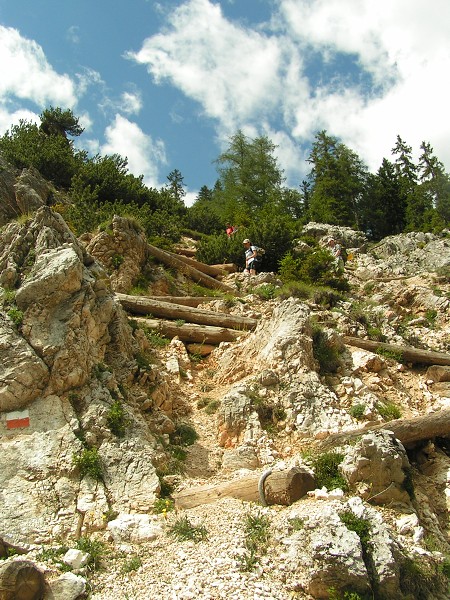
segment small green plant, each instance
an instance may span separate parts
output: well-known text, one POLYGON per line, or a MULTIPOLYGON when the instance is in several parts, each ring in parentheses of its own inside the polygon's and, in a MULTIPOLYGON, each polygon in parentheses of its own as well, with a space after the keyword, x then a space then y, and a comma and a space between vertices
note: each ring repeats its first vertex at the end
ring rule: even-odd
POLYGON ((176 445, 185 446, 189 446, 195 443, 199 436, 193 427, 186 423, 179 423, 176 427, 174 432, 170 434, 170 443, 176 445))
POLYGON ((118 399, 113 402, 107 414, 107 423, 109 428, 113 434, 120 438, 124 437, 128 420, 125 415, 125 412, 122 403, 118 399))
POLYGON ((326 452, 312 459, 312 464, 315 474, 316 481, 319 488, 325 487, 329 490, 339 488, 344 491, 348 491, 348 484, 340 472, 339 467, 344 458, 343 453, 333 452, 326 452))
POLYGON ((275 285, 271 284, 265 284, 258 287, 254 290, 256 295, 261 299, 264 300, 269 300, 274 299, 277 288, 275 285))
POLYGON ((9 288, 2 288, 2 302, 3 306, 7 306, 15 303, 16 291, 16 290, 9 288))
POLYGON ((154 503, 153 507, 153 511, 158 514, 165 514, 174 510, 175 506, 174 505, 174 501, 168 498, 158 498, 154 503))
POLYGON ((304 519, 303 519, 299 517, 294 517, 289 519, 289 523, 293 530, 294 531, 299 531, 303 529, 305 524, 304 519))
POLYGON ((438 314, 436 310, 432 309, 428 309, 425 314, 425 317, 427 321, 430 328, 434 328, 436 323, 437 315, 438 314))
POLYGON ((42 547, 41 551, 36 558, 41 561, 55 564, 57 568, 61 571, 66 572, 71 570, 71 567, 66 564, 62 561, 62 557, 66 554, 69 549, 68 545, 62 545, 56 548, 46 548, 42 547))
POLYGON ((368 325, 367 328, 367 334, 370 340, 376 341, 379 342, 385 342, 386 340, 386 336, 384 335, 379 327, 368 325))
POLYGON ((385 348, 381 347, 378 347, 375 351, 375 353, 385 358, 397 361, 397 362, 401 363, 405 360, 403 358, 403 354, 401 351, 389 350, 385 348))
POLYGON ((20 327, 21 326, 23 321, 24 315, 23 311, 22 311, 16 307, 13 307, 9 309, 7 313, 8 317, 12 320, 16 327, 20 327))
POLYGON ((362 420, 364 416, 366 408, 365 404, 359 403, 358 404, 354 404, 349 410, 349 414, 354 418, 358 420, 362 420))
POLYGON ((186 322, 185 320, 181 319, 177 319, 175 322, 176 326, 180 327, 184 325, 186 322))
POLYGON ((135 359, 138 367, 140 371, 147 371, 151 369, 151 364, 149 359, 145 354, 141 353, 138 353, 135 355, 135 359))
POLYGON ((111 261, 112 267, 117 270, 122 265, 124 261, 124 257, 121 255, 116 254, 112 256, 111 261))
POLYGON ((195 542, 199 542, 206 539, 208 535, 207 529, 202 525, 194 525, 189 521, 188 517, 185 516, 180 518, 172 525, 168 529, 169 534, 181 541, 191 540, 195 542))
POLYGON ((87 565, 89 569, 93 571, 97 571, 100 567, 102 559, 106 556, 106 550, 105 546, 102 541, 96 540, 92 540, 87 537, 82 537, 77 540, 76 545, 77 549, 78 549, 89 554, 90 556, 89 560, 87 565))
POLYGON ((79 454, 74 453, 72 459, 74 465, 79 469, 81 478, 87 475, 91 476, 94 480, 101 480, 103 475, 101 461, 96 447, 90 449, 86 448, 79 454))
POLYGON ((134 555, 132 556, 126 560, 122 566, 121 571, 124 575, 125 574, 138 570, 142 565, 142 561, 141 559, 138 555, 134 555))
POLYGON ((144 327, 143 330, 152 347, 156 348, 160 348, 164 347, 170 343, 170 340, 161 334, 155 331, 153 331, 146 327, 144 327))
POLYGON ((104 521, 109 522, 114 520, 118 517, 119 513, 119 512, 110 508, 108 508, 103 514, 102 516, 104 520, 104 521))
POLYGON ((205 398, 200 398, 197 402, 197 407, 198 409, 202 409, 206 407, 211 401, 211 399, 207 397, 203 397, 205 398))
POLYGON ((319 374, 333 373, 336 372, 341 364, 341 360, 339 351, 336 347, 332 346, 325 332, 316 324, 313 327, 312 341, 313 345, 313 352, 314 358, 319 362, 319 374))
POLYGON ((369 549, 370 535, 370 522, 366 519, 357 516, 351 511, 346 511, 339 515, 340 519, 350 531, 354 531, 358 536, 360 540, 362 548, 366 553, 369 549))
POLYGON ((218 400, 211 400, 207 405, 205 408, 205 412, 209 415, 216 413, 220 405, 220 401, 218 400))
POLYGON ((401 410, 398 406, 391 402, 385 402, 383 403, 377 403, 376 408, 381 417, 387 421, 393 420, 401 418, 402 414, 401 410))
POLYGON ((211 384, 203 383, 200 386, 200 391, 203 392, 210 392, 213 388, 213 386, 209 385, 211 384))
POLYGON ((336 588, 332 587, 328 589, 328 599, 331 600, 372 600, 373 596, 369 594, 362 596, 357 592, 349 590, 345 591, 342 595, 336 588))
POLYGON ((244 519, 244 531, 245 537, 244 544, 246 551, 243 556, 237 557, 241 563, 241 571, 252 571, 258 562, 260 555, 266 553, 270 537, 270 521, 268 517, 260 513, 253 514, 249 512, 244 519))

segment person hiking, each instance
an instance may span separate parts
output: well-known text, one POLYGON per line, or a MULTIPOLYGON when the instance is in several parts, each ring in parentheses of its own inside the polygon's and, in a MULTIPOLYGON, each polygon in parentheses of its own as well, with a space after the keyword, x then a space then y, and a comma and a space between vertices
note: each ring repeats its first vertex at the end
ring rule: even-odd
POLYGON ((249 239, 244 239, 243 243, 245 251, 245 256, 246 266, 244 272, 249 275, 256 275, 257 259, 258 254, 257 253, 257 247, 252 245, 249 239))
POLYGON ((333 256, 335 260, 336 271, 341 274, 344 270, 344 261, 342 255, 342 248, 340 244, 336 242, 335 238, 330 238, 327 245, 329 250, 333 256))

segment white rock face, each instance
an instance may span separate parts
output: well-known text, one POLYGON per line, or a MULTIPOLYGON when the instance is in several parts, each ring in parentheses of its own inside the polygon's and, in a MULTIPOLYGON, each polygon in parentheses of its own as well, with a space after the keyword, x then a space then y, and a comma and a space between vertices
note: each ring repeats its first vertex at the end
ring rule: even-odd
POLYGON ((162 534, 163 530, 161 518, 155 515, 141 514, 120 514, 116 519, 108 523, 108 527, 116 543, 130 542, 133 543, 140 543, 153 540, 162 534))

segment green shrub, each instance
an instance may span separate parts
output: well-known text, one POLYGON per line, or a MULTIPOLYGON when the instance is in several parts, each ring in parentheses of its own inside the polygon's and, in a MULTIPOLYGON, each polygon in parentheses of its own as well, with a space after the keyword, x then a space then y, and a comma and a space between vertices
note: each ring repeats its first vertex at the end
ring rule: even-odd
POLYGON ((118 399, 113 402, 107 414, 107 423, 109 428, 113 434, 120 438, 124 436, 125 434, 126 427, 128 423, 128 419, 126 418, 122 403, 118 399))
POLYGON ((20 327, 22 324, 24 316, 24 313, 16 307, 12 307, 7 313, 8 317, 12 320, 16 327, 20 327))
POLYGON ((359 403, 354 405, 349 409, 349 414, 354 418, 358 420, 362 420, 364 416, 366 407, 363 403, 359 403))
POLYGON ((313 346, 313 353, 314 357, 319 363, 319 374, 333 373, 337 371, 341 364, 340 354, 338 349, 330 344, 329 340, 326 334, 318 325, 314 325, 312 338, 313 346))
POLYGON ((122 566, 121 573, 126 574, 135 571, 141 567, 142 566, 142 562, 141 558, 137 555, 135 555, 130 557, 126 560, 122 566))
POLYGON ((339 465, 343 461, 344 457, 343 453, 333 452, 328 452, 319 455, 312 460, 312 464, 318 488, 326 487, 329 491, 338 487, 344 491, 348 491, 348 485, 341 473, 339 469, 339 465))
POLYGON ((207 529, 202 525, 195 525, 190 522, 187 516, 185 516, 180 518, 172 525, 168 529, 169 534, 181 541, 190 540, 197 542, 201 541, 207 538, 208 534, 207 529))
POLYGON ((346 526, 350 531, 354 531, 358 536, 360 540, 362 548, 367 553, 369 549, 370 535, 370 522, 366 519, 356 516, 352 511, 346 511, 339 515, 340 519, 346 526))
POLYGON ((274 298, 277 288, 278 287, 272 284, 265 284, 258 287, 254 290, 254 292, 260 299, 265 300, 269 300, 274 298))
POLYGON ((106 550, 105 546, 101 541, 97 540, 92 540, 86 537, 82 537, 76 541, 76 545, 78 549, 89 554, 90 556, 87 567, 94 572, 100 568, 102 559, 106 556, 106 550))
POLYGON ((153 507, 153 511, 158 514, 165 514, 165 513, 173 511, 175 507, 174 502, 174 501, 168 498, 158 498, 154 503, 153 507))
POLYGON ((103 475, 101 461, 96 447, 91 449, 85 448, 80 455, 74 453, 72 459, 74 465, 79 469, 81 478, 87 475, 91 476, 94 480, 101 480, 103 475))
POLYGON ((380 347, 375 350, 375 353, 387 359, 395 360, 396 361, 400 363, 404 361, 403 355, 401 351, 390 350, 380 347))
POLYGON ((220 401, 216 400, 213 400, 209 402, 205 408, 205 412, 209 415, 216 413, 220 405, 220 401))
POLYGON ((186 423, 179 423, 176 427, 174 432, 169 435, 171 444, 174 444, 182 446, 189 446, 195 443, 199 436, 198 435, 194 428, 186 423))
POLYGON ((376 403, 376 407, 381 417, 387 421, 393 420, 401 418, 402 414, 400 408, 391 402, 386 402, 382 403, 376 403))
POLYGON ((111 258, 111 263, 113 268, 116 270, 122 265, 124 261, 124 257, 122 255, 114 254, 111 258))
POLYGON ((245 518, 244 523, 244 531, 245 537, 244 544, 246 551, 244 555, 237 557, 241 564, 241 571, 252 571, 258 562, 260 555, 266 553, 270 537, 270 521, 267 516, 259 513, 256 514, 248 513, 245 518))

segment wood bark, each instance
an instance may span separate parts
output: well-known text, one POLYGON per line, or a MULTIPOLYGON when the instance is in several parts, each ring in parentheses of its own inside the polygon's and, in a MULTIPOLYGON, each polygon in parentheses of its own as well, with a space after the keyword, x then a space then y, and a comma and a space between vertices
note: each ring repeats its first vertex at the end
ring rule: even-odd
POLYGON ((190 257, 194 257, 196 254, 196 249, 185 248, 179 247, 175 247, 174 250, 176 254, 182 255, 190 257))
POLYGON ((225 270, 220 268, 220 266, 212 266, 201 262, 189 257, 182 255, 176 256, 175 254, 171 253, 176 258, 189 265, 201 272, 213 277, 223 276, 226 272, 225 270))
POLYGON ((402 355, 402 359, 406 362, 420 364, 445 365, 450 365, 450 355, 448 354, 424 350, 408 346, 403 346, 379 342, 348 336, 344 336, 343 340, 345 344, 375 352, 380 349, 402 355))
POLYGON ((160 261, 174 268, 180 272, 186 275, 195 282, 203 285, 208 288, 221 290, 223 292, 235 295, 235 290, 223 283, 198 270, 184 262, 178 257, 173 254, 160 249, 152 245, 148 244, 147 246, 150 254, 151 254, 160 261))
POLYGON ((163 302, 168 302, 181 305, 196 307, 200 304, 209 302, 219 299, 214 296, 203 297, 197 296, 147 296, 151 299, 163 302))
POLYGON ((143 318, 138 317, 137 321, 142 323, 150 329, 156 331, 169 338, 178 337, 181 341, 193 343, 217 345, 225 341, 230 342, 234 341, 243 334, 241 332, 233 329, 186 323, 178 325, 173 321, 143 318))
POLYGON ((333 435, 327 438, 321 442, 320 446, 326 448, 343 444, 369 432, 385 429, 393 432, 396 438, 401 441, 403 445, 408 446, 413 445, 419 442, 439 437, 448 437, 450 434, 450 409, 445 409, 436 412, 408 419, 399 419, 384 423, 360 428, 352 431, 333 435))
POLYGON ((210 265, 213 267, 219 268, 220 269, 228 274, 237 272, 238 268, 237 267, 234 263, 226 263, 222 264, 210 265))
MULTIPOLYGON (((261 476, 259 471, 239 479, 219 484, 194 487, 174 494, 175 507, 184 509, 214 502, 224 497, 230 497, 253 502, 260 501, 258 486, 261 476)), ((278 504, 287 506, 301 498, 310 490, 315 489, 316 484, 313 476, 308 472, 298 467, 283 471, 275 471, 269 474, 264 483, 265 499, 268 505, 278 504)))
POLYGON ((168 303, 150 299, 148 297, 125 295, 127 294, 116 293, 116 296, 124 308, 130 312, 137 314, 149 314, 153 316, 177 320, 178 319, 193 323, 204 325, 209 325, 247 331, 255 328, 257 323, 256 319, 214 312, 197 308, 168 303))
POLYGON ((43 596, 45 585, 44 575, 31 561, 21 560, 16 560, 2 565, 0 565, 0 600, 40 600, 43 596))
POLYGON ((205 343, 189 343, 186 347, 189 353, 198 355, 203 356, 207 356, 217 347, 213 345, 205 343))

